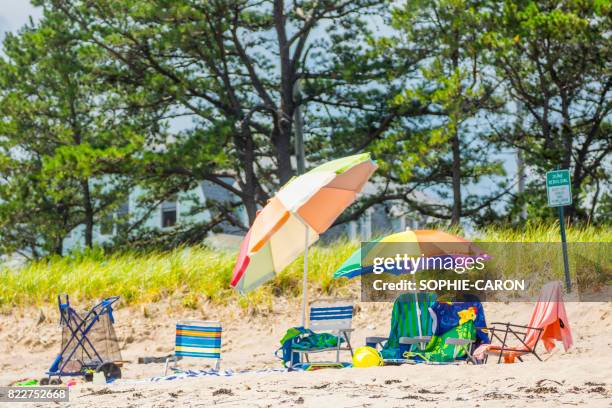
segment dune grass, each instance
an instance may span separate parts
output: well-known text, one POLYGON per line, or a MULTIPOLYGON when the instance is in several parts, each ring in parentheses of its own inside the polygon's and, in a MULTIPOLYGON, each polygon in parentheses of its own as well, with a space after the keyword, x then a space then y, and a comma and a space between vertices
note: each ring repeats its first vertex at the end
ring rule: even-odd
MULTIPOLYGON (((108 254, 97 251, 60 258, 56 257, 29 263, 18 269, 0 268, 0 306, 4 309, 16 306, 39 305, 53 303, 59 293, 68 293, 73 298, 89 301, 113 295, 119 295, 127 305, 152 302, 171 297, 187 308, 197 308, 200 302, 205 300, 219 304, 237 303, 242 307, 269 307, 275 297, 295 298, 301 294, 302 257, 298 258, 272 281, 247 296, 241 296, 228 286, 236 256, 235 252, 216 250, 201 246, 188 247, 180 247, 168 252, 139 253, 130 251, 108 254)), ((347 279, 333 280, 333 271, 360 246, 358 242, 340 241, 329 245, 317 244, 309 252, 309 276, 310 288, 320 294, 336 294, 346 289, 347 279)), ((527 225, 524 229, 518 230, 496 227, 489 228, 475 235, 475 240, 483 242, 559 242, 558 225, 527 225)), ((568 241, 573 242, 612 242, 612 233, 608 227, 568 227, 568 241)))
MULTIPOLYGON (((180 247, 168 252, 139 253, 130 251, 105 255, 98 253, 82 256, 55 258, 32 262, 15 271, 7 268, 0 269, 0 306, 38 305, 53 302, 59 293, 68 293, 73 299, 99 299, 107 296, 120 295, 125 303, 132 304, 153 302, 172 296, 178 298, 186 308, 195 308, 202 299, 221 304, 237 300, 241 306, 246 307, 251 304, 265 304, 270 302, 273 296, 298 296, 301 292, 302 258, 297 259, 271 282, 261 289, 242 298, 229 285, 236 256, 234 252, 212 249, 202 246, 180 247)), ((349 243, 344 241, 326 246, 316 246, 311 249, 309 258, 310 266, 309 278, 319 291, 328 292, 345 284, 333 278, 334 269, 358 247, 358 243, 349 243)))
MULTIPOLYGON (((474 241, 491 242, 560 242, 560 232, 559 225, 556 221, 554 224, 534 223, 528 223, 522 228, 506 228, 498 226, 494 226, 484 229, 474 241)), ((567 242, 581 242, 585 243, 590 242, 595 243, 612 242, 612 228, 605 226, 579 226, 575 227, 571 226, 566 227, 567 242)))

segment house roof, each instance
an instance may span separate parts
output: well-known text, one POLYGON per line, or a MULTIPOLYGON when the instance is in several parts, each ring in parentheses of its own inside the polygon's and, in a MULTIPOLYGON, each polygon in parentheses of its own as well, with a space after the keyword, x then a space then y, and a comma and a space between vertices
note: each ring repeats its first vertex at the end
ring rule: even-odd
MULTIPOLYGON (((236 202, 240 198, 228 190, 216 184, 209 181, 204 181, 199 184, 205 199, 223 203, 236 202)), ((234 179, 230 177, 225 177, 221 180, 232 185, 236 184, 234 179)))

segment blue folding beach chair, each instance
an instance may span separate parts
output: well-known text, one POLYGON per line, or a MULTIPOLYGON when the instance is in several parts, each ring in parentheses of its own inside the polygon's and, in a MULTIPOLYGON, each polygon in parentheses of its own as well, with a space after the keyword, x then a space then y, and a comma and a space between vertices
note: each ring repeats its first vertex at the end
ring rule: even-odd
POLYGON ((177 366, 178 360, 184 357, 205 358, 216 360, 215 367, 216 371, 220 370, 222 326, 220 322, 209 321, 186 320, 177 322, 176 326, 175 347, 175 354, 166 360, 164 375, 167 374, 169 363, 174 360, 173 370, 177 370, 177 366))
POLYGON ((118 342, 113 326, 114 322, 112 305, 119 300, 118 296, 106 298, 92 307, 87 313, 79 314, 71 305, 67 293, 63 299, 58 295, 58 304, 60 315, 60 325, 62 329, 62 339, 60 352, 46 373, 47 377, 40 380, 40 385, 61 384, 61 376, 84 376, 87 381, 92 381, 94 372, 102 372, 107 380, 121 378, 121 370, 122 360, 118 342))
POLYGON ((353 315, 353 303, 346 299, 319 299, 314 301, 310 304, 309 317, 309 329, 316 333, 327 332, 336 337, 336 345, 332 347, 318 347, 302 349, 292 349, 293 353, 298 353, 300 357, 299 360, 303 364, 302 357, 308 362, 309 354, 316 353, 334 351, 336 352, 336 363, 340 363, 340 351, 349 351, 352 357, 353 352, 350 340, 350 333, 354 330, 351 328, 353 315))

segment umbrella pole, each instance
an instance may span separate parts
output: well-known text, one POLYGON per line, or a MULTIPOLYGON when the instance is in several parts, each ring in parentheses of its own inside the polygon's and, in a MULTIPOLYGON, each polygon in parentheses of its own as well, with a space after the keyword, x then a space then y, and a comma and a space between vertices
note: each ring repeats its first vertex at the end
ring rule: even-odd
POLYGON ((416 291, 415 293, 415 299, 417 312, 417 316, 418 326, 419 336, 422 336, 421 319, 421 311, 420 309, 418 295, 416 291))
POLYGON ((308 226, 305 226, 305 241, 304 260, 303 277, 302 300, 302 326, 306 328, 306 318, 307 296, 307 290, 308 268, 308 256, 309 244, 308 246, 309 240, 309 230, 308 226))
MULTIPOLYGON (((422 337, 421 316, 421 312, 419 304, 418 291, 417 289, 414 294, 415 298, 415 302, 417 313, 417 319, 418 327, 419 337, 422 337)), ((416 270, 413 276, 416 288, 416 270)), ((418 345, 421 346, 421 344, 418 345)))

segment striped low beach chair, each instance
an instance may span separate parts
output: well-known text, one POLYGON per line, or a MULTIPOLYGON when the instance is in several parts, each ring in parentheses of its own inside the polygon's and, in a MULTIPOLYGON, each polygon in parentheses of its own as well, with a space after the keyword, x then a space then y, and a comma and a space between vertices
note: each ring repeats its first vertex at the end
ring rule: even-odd
POLYGON ((351 301, 347 299, 317 299, 310 303, 309 318, 309 329, 315 332, 329 332, 337 337, 337 345, 334 347, 300 350, 294 350, 293 352, 300 353, 308 363, 308 354, 331 351, 336 351, 336 362, 340 362, 340 351, 349 351, 353 356, 353 351, 350 342, 350 333, 354 330, 351 328, 353 315, 353 305, 351 301), (342 346, 342 339, 346 343, 342 346))
POLYGON ((216 360, 215 367, 216 371, 220 369, 221 351, 221 344, 222 326, 220 322, 210 321, 185 320, 177 322, 176 327, 175 355, 166 359, 165 371, 164 375, 167 374, 169 362, 174 361, 174 368, 175 370, 179 359, 184 357, 207 358, 216 360))

